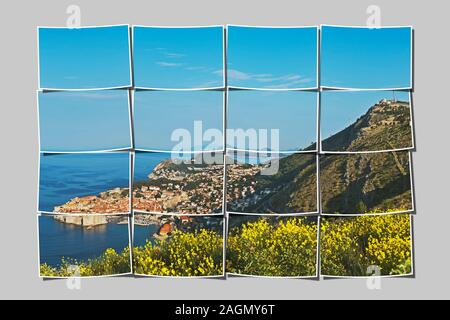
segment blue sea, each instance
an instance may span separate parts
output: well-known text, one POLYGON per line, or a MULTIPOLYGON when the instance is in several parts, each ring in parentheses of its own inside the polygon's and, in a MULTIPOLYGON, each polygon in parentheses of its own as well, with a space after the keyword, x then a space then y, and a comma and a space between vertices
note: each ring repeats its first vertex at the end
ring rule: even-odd
POLYGON ((136 182, 144 180, 148 180, 148 176, 152 171, 159 163, 163 161, 171 158, 171 153, 163 153, 141 152, 135 152, 134 169, 134 181, 136 182))
MULTIPOLYGON (((62 257, 72 258, 78 261, 85 261, 100 256, 106 249, 111 248, 119 252, 129 245, 129 236, 128 225, 110 223, 105 225, 99 226, 89 229, 78 226, 66 224, 56 221, 50 216, 39 216, 39 235, 40 257, 40 263, 46 263, 52 266, 59 266, 62 257)), ((147 226, 135 226, 134 233, 134 246, 141 246, 145 245, 147 240, 154 241, 152 235, 158 230, 159 226, 155 225, 147 226)))
POLYGON ((154 224, 147 226, 139 226, 135 225, 134 229, 133 240, 133 246, 142 246, 146 244, 147 240, 148 240, 153 243, 154 241, 153 234, 158 231, 159 227, 158 225, 152 225, 154 224))
POLYGON ((39 216, 39 235, 40 257, 40 262, 54 266, 58 266, 62 257, 78 259, 76 261, 85 261, 90 258, 95 258, 101 255, 107 248, 112 248, 119 252, 129 246, 129 232, 127 224, 119 224, 109 223, 109 224, 89 229, 78 226, 66 224, 56 221, 50 216, 39 216))
POLYGON ((40 160, 39 210, 40 211, 52 212, 55 206, 63 204, 76 197, 91 195, 95 195, 101 192, 118 187, 129 187, 129 153, 105 153, 103 154, 61 154, 41 155, 40 160))

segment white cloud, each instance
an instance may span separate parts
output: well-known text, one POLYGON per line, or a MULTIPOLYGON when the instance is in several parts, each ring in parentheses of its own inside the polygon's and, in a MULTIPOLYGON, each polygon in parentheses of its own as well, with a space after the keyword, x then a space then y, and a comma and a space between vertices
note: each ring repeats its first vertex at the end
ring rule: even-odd
MULTIPOLYGON (((310 82, 312 80, 309 78, 305 78, 300 75, 296 74, 289 74, 277 76, 270 74, 256 74, 246 73, 238 70, 232 69, 228 69, 228 78, 236 80, 252 80, 258 82, 264 83, 277 82, 283 82, 283 85, 275 85, 272 87, 281 86, 292 85, 296 85, 310 82)), ((218 73, 219 71, 214 72, 218 73)))
POLYGON ((178 53, 168 52, 164 54, 166 55, 165 56, 169 58, 181 58, 187 56, 184 54, 178 53))
POLYGON ((303 78, 298 80, 287 82, 282 83, 284 84, 272 85, 266 86, 269 88, 275 89, 280 88, 292 87, 296 87, 303 84, 312 82, 313 80, 309 78, 303 78))
POLYGON ((176 63, 168 62, 160 61, 155 63, 163 67, 177 67, 183 65, 180 63, 176 63))
MULTIPOLYGON (((252 75, 236 70, 232 69, 228 69, 230 70, 227 70, 227 76, 230 78, 237 80, 248 80, 252 78, 252 75)), ((220 72, 224 72, 221 70, 220 71, 216 71, 216 73, 220 72)))
MULTIPOLYGON (((191 71, 207 71, 208 69, 208 68, 201 66, 189 66, 185 68, 186 70, 191 71)), ((219 71, 222 72, 224 71, 219 71)))

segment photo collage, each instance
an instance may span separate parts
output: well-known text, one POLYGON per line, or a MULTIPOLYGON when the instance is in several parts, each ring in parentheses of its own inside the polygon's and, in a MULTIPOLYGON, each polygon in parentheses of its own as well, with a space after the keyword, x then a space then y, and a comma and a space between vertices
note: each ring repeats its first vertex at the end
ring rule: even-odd
POLYGON ((75 28, 38 27, 39 85, 37 92, 39 131, 39 177, 37 209, 39 244, 39 275, 43 278, 98 277, 116 276, 212 278, 242 277, 311 278, 414 277, 413 222, 415 211, 412 159, 415 143, 413 115, 413 27, 386 27, 378 28, 335 26, 282 27, 229 25, 185 27, 165 27, 117 25, 75 28))

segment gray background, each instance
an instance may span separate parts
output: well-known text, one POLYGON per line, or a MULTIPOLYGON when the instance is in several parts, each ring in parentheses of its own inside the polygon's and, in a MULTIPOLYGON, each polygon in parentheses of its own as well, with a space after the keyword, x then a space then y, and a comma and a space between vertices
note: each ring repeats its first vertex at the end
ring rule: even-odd
POLYGON ((325 1, 202 0, 88 1, 18 1, 1 3, 1 87, 3 91, 0 97, 2 153, 0 169, 2 213, 0 235, 1 256, 0 271, 0 298, 87 298, 214 299, 232 298, 237 299, 370 298, 449 298, 450 282, 446 269, 450 264, 449 236, 450 214, 447 207, 449 147, 442 141, 449 129, 448 81, 449 71, 448 1, 384 1, 379 0, 325 1), (365 25, 367 5, 376 4, 382 8, 382 25, 413 25, 415 29, 415 82, 414 105, 417 151, 413 154, 417 211, 415 223, 416 279, 382 279, 382 290, 367 290, 365 279, 320 281, 238 278, 223 280, 106 278, 98 279, 82 279, 81 290, 67 290, 65 280, 42 281, 38 277, 36 210, 38 150, 36 104, 37 75, 36 26, 65 26, 66 9, 69 4, 79 4, 82 12, 82 25, 122 24, 169 25, 241 24, 264 25, 311 25, 322 24, 365 25))

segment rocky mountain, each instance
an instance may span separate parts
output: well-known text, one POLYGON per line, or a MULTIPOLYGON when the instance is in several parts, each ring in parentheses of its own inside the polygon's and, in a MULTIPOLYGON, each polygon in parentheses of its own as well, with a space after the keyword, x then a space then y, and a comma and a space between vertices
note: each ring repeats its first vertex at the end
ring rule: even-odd
POLYGON ((327 151, 368 151, 385 150, 400 149, 412 147, 412 130, 410 106, 408 102, 388 100, 382 100, 367 110, 367 112, 348 127, 334 135, 326 139, 322 143, 322 150, 327 151))
MULTIPOLYGON (((319 163, 322 212, 327 213, 353 214, 380 211, 400 211, 412 209, 412 202, 409 151, 396 151, 392 152, 349 154, 332 154, 320 155, 319 163)), ((278 169, 275 175, 263 175, 269 164, 245 164, 240 162, 227 164, 227 210, 232 212, 251 213, 313 213, 318 211, 317 195, 317 157, 315 153, 302 153, 287 156, 278 160, 278 169)), ((223 178, 223 166, 219 164, 209 164, 202 160, 201 154, 184 163, 170 159, 161 162, 148 174, 149 179, 134 182, 133 191, 133 206, 135 210, 150 212, 205 214, 222 212, 223 178)), ((411 124, 409 104, 405 102, 387 100, 383 100, 373 106, 350 126, 323 141, 323 150, 334 151, 349 151, 378 150, 411 147, 411 124)), ((96 195, 75 198, 60 206, 55 207, 55 212, 68 213, 82 212, 113 213, 129 211, 129 189, 116 188, 96 195)), ((316 150, 314 144, 304 150, 316 150)))
POLYGON ((342 155, 326 155, 321 157, 320 164, 320 179, 323 213, 362 213, 378 211, 384 212, 389 211, 399 211, 412 209, 411 183, 409 164, 409 151, 398 151, 396 152, 342 155))
MULTIPOLYGON (((320 155, 320 179, 322 208, 324 213, 337 213, 350 214, 380 211, 398 211, 412 209, 409 155, 408 151, 377 153, 326 155, 320 155)), ((257 202, 245 202, 246 206, 238 205, 247 198, 234 199, 235 195, 228 192, 229 210, 250 213, 285 213, 308 212, 317 210, 316 177, 316 156, 307 154, 294 154, 279 160, 279 172, 272 176, 255 175, 253 188, 256 195, 260 195, 257 202)), ((325 140, 322 146, 328 150, 345 151, 377 150, 409 147, 411 143, 410 111, 408 103, 383 100, 373 106, 350 126, 325 140)))

